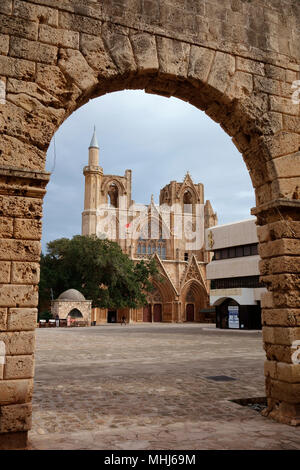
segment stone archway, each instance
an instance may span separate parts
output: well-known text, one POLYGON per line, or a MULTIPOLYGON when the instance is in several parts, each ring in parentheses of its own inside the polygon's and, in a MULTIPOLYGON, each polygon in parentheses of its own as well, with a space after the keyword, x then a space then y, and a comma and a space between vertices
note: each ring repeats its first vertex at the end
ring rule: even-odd
POLYGON ((175 295, 173 291, 168 278, 161 274, 162 282, 153 281, 154 290, 148 296, 148 304, 146 308, 144 308, 144 321, 159 322, 168 322, 172 321, 173 309, 173 304, 175 300, 175 295))
POLYGON ((182 314, 182 321, 201 321, 202 319, 200 311, 207 306, 207 293, 202 284, 196 279, 192 279, 187 281, 183 287, 181 293, 182 305, 183 309, 182 314), (192 316, 192 310, 193 312, 193 320, 191 320, 192 316), (193 306, 193 309, 190 307, 193 306))
POLYGON ((68 317, 71 317, 73 319, 83 318, 83 316, 81 312, 76 308, 74 308, 68 313, 68 317))
POLYGON ((4 341, 9 358, 0 381, 0 447, 25 446, 31 419, 32 370, 39 272, 42 202, 49 176, 44 170, 46 152, 53 134, 69 115, 90 99, 112 91, 139 88, 151 93, 180 98, 203 110, 229 134, 242 154, 250 174, 256 195, 256 208, 252 211, 257 217, 262 279, 270 290, 263 300, 263 337, 267 357, 265 369, 269 415, 280 421, 291 424, 300 424, 300 381, 299 364, 293 364, 294 342, 300 338, 299 287, 299 204, 300 116, 296 90, 300 60, 298 20, 300 16, 300 3, 295 0, 264 2, 260 0, 221 2, 210 0, 180 3, 166 0, 143 2, 136 0, 89 2, 78 0, 59 1, 39 0, 13 2, 8 0, 0 6, 0 65, 1 69, 0 140, 1 236, 0 341, 4 341), (24 360, 24 373, 14 380, 13 368, 20 355, 24 360), (16 392, 7 394, 7 387, 16 392))

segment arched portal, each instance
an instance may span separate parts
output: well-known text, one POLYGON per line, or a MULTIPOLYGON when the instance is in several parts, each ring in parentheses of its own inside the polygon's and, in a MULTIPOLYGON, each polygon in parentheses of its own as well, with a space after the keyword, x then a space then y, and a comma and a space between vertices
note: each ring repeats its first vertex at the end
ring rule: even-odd
POLYGON ((229 328, 240 328, 239 313, 239 305, 237 301, 231 298, 225 298, 221 299, 215 304, 216 308, 216 323, 217 327, 224 329, 229 328))
POLYGON ((170 321, 169 315, 173 316, 172 315, 172 303, 174 299, 174 293, 172 293, 168 280, 166 278, 160 283, 153 281, 153 286, 154 288, 152 292, 148 294, 148 304, 144 306, 143 313, 143 322, 157 322, 170 321))
MULTIPOLYGON (((4 7, 3 45, 1 56, 0 152, 1 156, 1 260, 2 266, 1 303, 4 319, 1 323, 1 340, 9 344, 22 337, 26 348, 14 350, 13 355, 32 355, 37 301, 38 267, 40 252, 42 201, 50 174, 44 172, 45 157, 51 138, 62 122, 73 112, 90 99, 112 91, 126 89, 144 89, 148 92, 177 97, 204 111, 228 133, 242 154, 256 192, 256 209, 260 247, 262 279, 270 291, 263 299, 263 333, 267 358, 265 370, 269 414, 279 421, 299 425, 300 381, 292 363, 293 344, 299 337, 299 217, 299 203, 300 119, 298 86, 300 57, 297 23, 300 13, 299 1, 287 0, 283 9, 280 2, 226 2, 193 2, 178 3, 161 0, 159 9, 143 3, 126 0, 116 7, 115 2, 98 2, 88 5, 77 0, 64 9, 59 2, 49 5, 42 24, 34 6, 21 12, 4 7), (20 320, 15 331, 10 331, 6 319, 10 309, 32 309, 26 316, 26 325, 20 320)), ((7 419, 1 430, 1 443, 8 442, 11 430, 19 434, 17 442, 26 442, 31 412, 30 398, 4 403, 7 419), (12 405, 13 413, 7 410, 12 405)))
POLYGON ((82 313, 77 309, 75 308, 73 309, 69 312, 68 317, 70 317, 72 319, 76 319, 83 318, 83 317, 82 313))
POLYGON ((201 310, 207 307, 207 293, 203 285, 199 281, 195 279, 191 279, 183 286, 181 294, 182 304, 182 319, 189 322, 194 321, 198 321, 198 322, 203 320, 201 310))

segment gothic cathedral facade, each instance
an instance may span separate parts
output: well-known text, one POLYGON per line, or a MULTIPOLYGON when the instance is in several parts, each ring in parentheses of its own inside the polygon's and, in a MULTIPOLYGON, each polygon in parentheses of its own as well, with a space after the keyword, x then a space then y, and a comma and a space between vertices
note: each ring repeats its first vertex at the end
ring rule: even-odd
POLYGON ((148 304, 138 309, 120 309, 116 306, 115 310, 93 309, 92 320, 97 324, 108 322, 120 322, 123 316, 129 322, 200 322, 205 320, 205 311, 209 306, 209 283, 206 278, 206 266, 209 261, 209 253, 205 251, 204 230, 217 224, 217 217, 209 201, 204 201, 204 188, 202 183, 195 184, 188 172, 182 182, 172 181, 160 191, 159 206, 154 203, 153 197, 148 205, 137 204, 132 199, 132 170, 126 170, 124 176, 104 174, 99 162, 99 148, 95 130, 89 149, 88 165, 84 167, 85 185, 84 210, 82 214, 82 235, 94 235, 117 242, 125 253, 134 261, 155 257, 159 270, 162 282, 153 282, 154 290, 148 297, 148 304))

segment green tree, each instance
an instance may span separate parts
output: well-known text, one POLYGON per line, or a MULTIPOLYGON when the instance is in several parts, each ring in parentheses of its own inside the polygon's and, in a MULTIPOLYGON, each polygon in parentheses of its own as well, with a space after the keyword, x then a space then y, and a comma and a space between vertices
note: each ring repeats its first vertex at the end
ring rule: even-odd
POLYGON ((57 298, 59 294, 68 289, 73 288, 82 292, 85 297, 93 302, 93 307, 112 308, 136 308, 145 304, 147 293, 153 290, 151 279, 160 279, 156 263, 154 259, 135 263, 123 252, 117 243, 107 240, 100 239, 94 236, 78 236, 71 239, 64 238, 55 240, 47 244, 47 254, 41 254, 41 274, 39 287, 40 301, 40 306, 45 304, 51 297, 57 298))

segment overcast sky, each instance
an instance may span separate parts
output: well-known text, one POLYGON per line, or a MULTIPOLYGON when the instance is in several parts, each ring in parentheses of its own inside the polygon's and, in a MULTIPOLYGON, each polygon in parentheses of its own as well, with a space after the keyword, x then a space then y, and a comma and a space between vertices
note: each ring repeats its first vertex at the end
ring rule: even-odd
POLYGON ((43 230, 43 251, 46 251, 46 243, 57 238, 68 237, 81 233, 81 216, 84 200, 84 177, 82 173, 83 167, 87 165, 88 149, 95 124, 100 148, 100 163, 105 173, 123 175, 126 168, 132 169, 132 198, 138 203, 149 203, 153 192, 155 202, 158 203, 160 189, 172 180, 182 181, 188 170, 195 183, 204 183, 205 198, 210 200, 214 209, 218 213, 219 224, 250 218, 250 210, 255 204, 254 192, 249 175, 241 155, 221 127, 200 111, 189 104, 174 98, 169 99, 139 91, 123 91, 116 93, 112 93, 91 101, 71 115, 59 129, 55 136, 57 157, 55 162, 53 140, 48 150, 46 170, 52 172, 44 203, 43 230))

